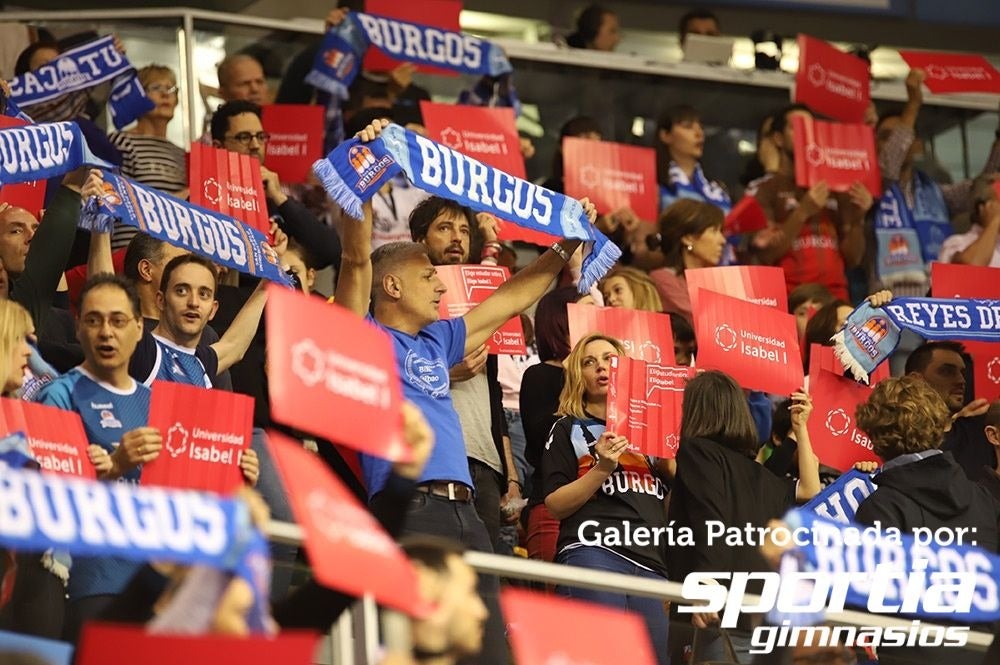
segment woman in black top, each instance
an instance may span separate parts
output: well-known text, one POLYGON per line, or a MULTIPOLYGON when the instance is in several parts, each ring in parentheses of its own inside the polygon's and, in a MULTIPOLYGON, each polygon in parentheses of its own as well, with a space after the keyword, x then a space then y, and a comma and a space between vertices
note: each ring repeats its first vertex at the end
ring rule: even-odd
MULTIPOLYGON (((728 546, 723 538, 708 539, 709 523, 744 530, 749 527, 765 527, 770 519, 780 517, 798 501, 807 501, 820 491, 819 462, 812 449, 806 424, 813 405, 809 396, 800 392, 792 394, 792 427, 798 442, 799 481, 779 477, 755 461, 758 446, 756 429, 742 388, 728 375, 717 371, 706 371, 689 381, 683 394, 681 437, 668 515, 674 529, 691 528, 695 546, 668 548, 668 559, 672 580, 683 581, 691 572, 746 572, 771 570, 759 555, 757 547, 742 535, 742 545, 728 546)), ((694 613, 690 619, 696 629, 693 662, 723 659, 721 640, 711 627, 719 622, 716 613, 694 613)), ((738 653, 746 654, 749 644, 735 635, 733 641, 738 653)), ((748 628, 750 616, 743 614, 738 629, 748 628)))
MULTIPOLYGON (((590 334, 578 342, 566 360, 566 383, 560 396, 559 415, 564 416, 554 425, 542 458, 546 507, 560 522, 556 561, 565 564, 632 575, 655 580, 667 580, 663 533, 658 540, 653 532, 666 527, 664 502, 667 489, 661 479, 665 475, 657 461, 632 451, 626 438, 604 431, 611 356, 626 354, 619 340, 599 334, 590 334)), ((668 663, 667 644, 668 618, 661 600, 573 587, 559 587, 563 595, 598 603, 641 615, 646 623, 659 663, 668 663)))

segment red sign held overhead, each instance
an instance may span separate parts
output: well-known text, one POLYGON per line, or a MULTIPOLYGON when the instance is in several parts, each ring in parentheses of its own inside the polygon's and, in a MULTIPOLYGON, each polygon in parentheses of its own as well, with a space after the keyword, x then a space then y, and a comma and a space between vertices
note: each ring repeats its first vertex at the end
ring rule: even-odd
POLYGON ((268 446, 288 493, 293 512, 304 533, 304 544, 316 579, 320 584, 359 597, 370 592, 378 603, 412 614, 420 614, 425 610, 417 588, 417 577, 412 565, 390 536, 386 534, 373 516, 317 457, 304 449, 300 444, 277 432, 268 431, 268 446), (359 574, 359 571, 378 571, 378 574, 359 574))
POLYGON ((253 157, 236 153, 195 142, 191 144, 189 175, 189 194, 191 202, 236 218, 267 235, 270 229, 270 224, 260 170, 260 162, 253 157))
POLYGON ((282 182, 298 184, 307 182, 313 162, 323 157, 325 109, 319 105, 281 105, 266 105, 262 109, 262 123, 264 130, 271 135, 266 145, 266 162, 268 167, 280 175, 282 182))
POLYGON ((250 446, 252 434, 253 399, 243 394, 202 388, 173 382, 154 381, 149 412, 149 426, 159 428, 164 444, 156 460, 143 466, 142 484, 229 494, 238 490, 245 482, 239 465, 243 453, 250 446))
POLYGON ((789 395, 803 386, 804 378, 794 316, 770 307, 755 304, 701 288, 698 298, 700 306, 693 312, 698 347, 697 364, 699 368, 720 370, 732 376, 742 387, 779 395, 789 395))
MULTIPOLYGON (((460 32, 460 16, 464 3, 460 0, 410 0, 403 2, 396 0, 365 0, 364 7, 366 13, 384 16, 427 26, 440 28, 455 32, 460 32)), ((374 46, 364 55, 363 66, 364 71, 388 72, 403 63, 393 59, 374 46)), ((418 71, 426 73, 453 77, 457 76, 457 72, 425 65, 418 65, 418 71)))
POLYGON ((860 58, 842 51, 822 40, 801 33, 798 37, 799 61, 796 77, 794 101, 809 106, 813 111, 843 122, 861 124, 870 101, 870 76, 868 64, 860 58))
POLYGON ((656 152, 650 148, 566 136, 562 143, 565 186, 566 194, 576 198, 589 197, 600 214, 609 214, 622 207, 629 207, 641 220, 652 222, 657 221, 659 199, 656 171, 656 152))
MULTIPOLYGON (((449 289, 443 295, 439 304, 440 318, 449 319, 464 316, 467 312, 493 294, 497 288, 509 279, 509 272, 506 267, 478 265, 451 265, 437 267, 437 275, 449 289)), ((524 355, 526 351, 524 334, 520 316, 514 316, 496 331, 488 342, 489 354, 499 354, 524 355)))
POLYGON ((856 182, 860 182, 876 197, 881 196, 881 179, 876 152, 873 128, 864 124, 848 124, 825 122, 797 114, 793 118, 796 184, 803 187, 809 187, 824 180, 832 192, 845 192, 856 182))
POLYGON ((138 662, 148 665, 214 665, 220 663, 239 663, 243 665, 271 665, 276 662, 285 665, 311 665, 319 636, 313 632, 282 631, 280 635, 270 637, 254 636, 187 635, 150 633, 144 626, 131 626, 89 622, 84 625, 75 661, 79 665, 133 665, 138 662))
POLYGON ((507 587, 502 589, 500 601, 504 616, 510 628, 510 638, 516 662, 546 665, 619 665, 625 661, 630 665, 652 665, 656 662, 647 629, 640 616, 592 603, 566 599, 546 594, 507 587), (623 651, 623 645, 627 645, 627 657, 623 651))
POLYGON ((754 196, 744 196, 732 209, 725 219, 724 228, 726 235, 737 235, 755 232, 767 228, 767 216, 759 202, 754 196))
POLYGON ((671 365, 675 362, 672 330, 669 315, 623 308, 601 307, 571 303, 567 305, 570 340, 571 346, 575 346, 578 341, 590 333, 600 333, 617 339, 622 342, 628 356, 635 359, 657 364, 671 365))
POLYGON ((401 386, 391 341, 386 333, 340 306, 274 285, 268 285, 268 306, 265 310, 269 391, 272 415, 277 421, 369 454, 396 461, 408 458, 410 452, 401 442, 401 386))
POLYGON ((689 269, 684 272, 693 313, 698 311, 700 288, 734 297, 752 303, 776 308, 784 312, 788 310, 787 301, 787 292, 784 272, 781 268, 765 266, 721 266, 708 268, 689 269))
POLYGON ((823 464, 842 471, 849 470, 856 462, 865 461, 881 462, 880 457, 874 453, 870 439, 857 425, 855 418, 856 407, 868 399, 873 388, 828 371, 819 369, 810 372, 810 392, 813 402, 813 412, 808 425, 811 443, 817 456, 823 464))
POLYGON ((923 69, 926 74, 924 84, 933 94, 976 93, 1000 93, 1000 73, 984 57, 977 55, 905 50, 900 50, 899 54, 912 69, 923 69))
POLYGON ((694 367, 671 367, 615 356, 611 360, 607 401, 607 427, 609 431, 624 437, 643 454, 664 458, 676 458, 680 437, 681 410, 683 391, 687 381, 697 375, 694 367))
POLYGON ((31 452, 44 472, 82 477, 92 480, 96 478, 96 471, 87 453, 89 445, 80 416, 74 412, 40 404, 13 399, 0 398, 0 438, 15 432, 21 432, 25 435, 31 452))
MULTIPOLYGON (((973 266, 933 262, 931 266, 931 288, 933 297, 944 298, 973 298, 1000 299, 1000 268, 973 266)), ((1000 342, 969 341, 963 344, 973 360, 973 376, 975 397, 992 401, 1000 398, 1000 342)))
MULTIPOLYGON (((13 207, 23 208, 38 218, 43 205, 47 180, 37 180, 16 184, 0 185, 0 203, 6 203, 13 207)), ((0 129, 22 126, 29 123, 21 119, 0 114, 0 129)))

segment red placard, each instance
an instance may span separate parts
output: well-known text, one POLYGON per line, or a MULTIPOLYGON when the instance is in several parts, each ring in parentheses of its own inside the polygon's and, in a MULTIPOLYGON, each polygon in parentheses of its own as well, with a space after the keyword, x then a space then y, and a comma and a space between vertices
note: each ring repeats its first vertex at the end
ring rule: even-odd
POLYGON ((510 638, 516 662, 551 665, 622 665, 652 665, 656 662, 647 630, 639 615, 600 605, 505 586, 501 591, 500 603, 507 623, 510 629, 510 638))
POLYGON ((868 64, 860 58, 842 51, 822 40, 801 33, 798 37, 799 59, 795 83, 794 101, 809 106, 813 111, 843 122, 861 124, 870 101, 870 76, 868 64))
POLYGON ((923 83, 933 94, 947 94, 971 92, 1000 93, 1000 73, 984 57, 977 55, 905 50, 900 50, 899 54, 912 69, 922 69, 927 73, 923 83))
MULTIPOLYGON (((467 312, 490 296, 498 287, 509 279, 509 272, 507 267, 479 265, 449 265, 437 267, 437 274, 447 287, 447 291, 442 295, 439 305, 440 318, 449 319, 464 316, 467 312)), ((526 351, 523 327, 519 315, 511 318, 493 334, 487 344, 490 354, 524 355, 526 351)))
MULTIPOLYGON (((44 201, 47 180, 36 180, 15 184, 0 185, 0 203, 6 203, 13 207, 23 208, 36 217, 39 217, 44 201)), ((0 114, 0 129, 22 126, 28 124, 25 120, 0 114)))
POLYGON ((269 235, 270 225, 258 160, 248 155, 243 155, 194 141, 191 145, 189 172, 189 189, 191 202, 222 213, 244 222, 264 234, 269 235))
POLYGON ((201 388, 185 384, 156 380, 152 386, 148 426, 158 428, 164 441, 158 459, 144 465, 142 479, 143 484, 230 494, 238 490, 243 484, 243 476, 239 466, 242 454, 251 444, 254 402, 251 397, 238 393, 201 388))
POLYGON ((881 463, 881 458, 874 453, 870 439, 856 424, 855 411, 857 406, 867 400, 873 388, 825 370, 810 371, 810 393, 814 407, 808 426, 812 447, 822 463, 842 471, 848 470, 858 461, 873 461, 881 463))
POLYGON ((388 334, 338 305, 331 305, 320 299, 270 284, 265 312, 267 343, 268 380, 272 415, 277 421, 366 453, 394 461, 409 459, 410 452, 401 442, 401 386, 391 340, 388 334))
MULTIPOLYGON (((975 298, 1000 299, 1000 268, 974 266, 934 262, 931 266, 931 282, 932 296, 940 298, 975 298)), ((975 397, 992 401, 1000 398, 1000 342, 969 341, 964 343, 965 349, 973 359, 973 374, 975 397)))
MULTIPOLYGON (((810 377, 821 371, 832 373, 844 378, 846 371, 842 364, 837 358, 834 351, 834 347, 815 344, 810 344, 810 352, 809 373, 810 377)), ((870 386, 874 385, 890 376, 888 363, 881 363, 873 372, 870 377, 870 386)))
POLYGON ((278 104, 263 106, 262 111, 262 124, 265 131, 271 135, 266 145, 266 163, 269 168, 279 174, 283 183, 307 183, 313 162, 323 157, 325 109, 319 105, 306 105, 278 104))
MULTIPOLYGON (((464 106, 420 101, 421 112, 428 137, 438 142, 499 170, 522 179, 527 177, 513 110, 509 108, 464 106)), ((502 222, 499 234, 499 240, 518 240, 546 246, 561 238, 556 236, 525 228, 509 222, 502 222)))
POLYGON ((755 232, 767 227, 767 217, 765 212, 755 196, 744 196, 732 209, 725 219, 724 228, 726 235, 737 235, 755 232))
POLYGON ((411 614, 421 614, 425 608, 418 592, 416 572, 407 558, 370 512, 353 495, 317 456, 305 450, 301 444, 277 432, 268 431, 268 448, 283 480, 296 521, 304 530, 304 543, 315 578, 320 584, 359 597, 370 592, 378 602, 411 614), (377 571, 377 574, 359 574, 360 571, 377 571))
POLYGON ((676 458, 679 442, 683 391, 687 381, 697 374, 693 367, 670 367, 616 356, 611 359, 607 400, 607 427, 609 431, 624 437, 643 454, 664 458, 676 458))
POLYGON ((689 269, 684 272, 693 313, 698 311, 700 288, 727 295, 757 304, 776 308, 784 312, 788 310, 785 277, 783 269, 777 267, 761 266, 722 266, 709 268, 689 269))
POLYGON ((570 303, 567 307, 570 338, 570 345, 575 346, 578 341, 590 333, 600 333, 617 339, 622 342, 628 356, 635 359, 658 364, 671 364, 675 361, 672 330, 669 315, 623 308, 600 307, 570 303))
MULTIPOLYGON (((410 0, 403 2, 396 0, 365 0, 365 12, 456 32, 460 31, 460 14, 463 8, 462 0, 410 0)), ((388 56, 375 46, 366 52, 363 62, 363 69, 367 71, 382 72, 390 71, 403 63, 388 56)), ((453 77, 458 75, 456 71, 425 65, 418 65, 418 71, 427 73, 453 77)))
POLYGON ((876 154, 873 128, 864 124, 849 124, 826 122, 796 113, 793 118, 796 184, 804 188, 825 180, 831 191, 842 192, 849 190, 853 183, 859 181, 876 197, 881 196, 881 178, 876 154))
POLYGON ((75 412, 35 403, 12 399, 0 398, 0 437, 16 432, 22 432, 25 436, 32 454, 44 472, 95 479, 96 473, 87 453, 89 444, 80 416, 75 412))
POLYGON ((79 665, 134 665, 139 662, 145 665, 216 665, 220 663, 239 663, 243 665, 311 665, 320 635, 313 632, 282 631, 280 635, 272 637, 238 636, 157 634, 148 632, 145 627, 87 622, 83 627, 75 662, 79 665))
POLYGON ((649 148, 567 136, 562 143, 565 189, 567 195, 577 198, 589 197, 600 214, 609 214, 622 207, 629 207, 641 220, 652 222, 657 221, 659 200, 656 176, 656 160, 655 151, 649 148))
POLYGON ((698 350, 697 361, 699 368, 720 370, 732 376, 742 387, 779 395, 789 395, 803 386, 804 378, 794 316, 775 308, 756 304, 701 288, 698 298, 699 307, 693 311, 698 350))

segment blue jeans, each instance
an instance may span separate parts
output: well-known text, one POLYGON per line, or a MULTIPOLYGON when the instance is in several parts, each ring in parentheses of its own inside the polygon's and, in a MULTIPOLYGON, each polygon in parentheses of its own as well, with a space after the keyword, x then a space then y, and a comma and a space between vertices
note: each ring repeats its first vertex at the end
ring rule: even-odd
MULTIPOLYGON (((560 586, 556 590, 563 596, 575 599, 593 602, 641 615, 646 624, 657 662, 661 665, 669 665, 668 638, 669 618, 663 601, 653 598, 573 587, 560 586)), ((582 546, 559 554, 555 560, 559 563, 604 571, 632 575, 649 579, 664 580, 662 576, 637 565, 608 550, 597 547, 582 546)))
MULTIPOLYGON (((295 522, 287 495, 266 444, 266 435, 263 429, 254 427, 251 446, 259 458, 259 475, 256 489, 269 507, 271 519, 278 521, 295 522)), ((280 544, 271 542, 270 547, 273 565, 271 595, 273 601, 285 598, 289 591, 298 548, 292 545, 280 544)))

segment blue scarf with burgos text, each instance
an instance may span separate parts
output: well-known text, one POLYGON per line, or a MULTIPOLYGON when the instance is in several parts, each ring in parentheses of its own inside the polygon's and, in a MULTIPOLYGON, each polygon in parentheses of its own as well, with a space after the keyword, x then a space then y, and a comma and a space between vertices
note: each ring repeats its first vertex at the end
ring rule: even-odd
POLYGON ((72 122, 59 122, 30 125, 0 129, 0 184, 12 184, 36 180, 42 180, 62 175, 85 165, 90 165, 109 168, 113 166, 98 157, 91 151, 78 125, 72 122))
POLYGON ((901 330, 908 329, 928 340, 981 341, 994 342, 1000 341, 1000 300, 912 298, 895 298, 882 308, 874 308, 866 300, 849 315, 842 329, 833 336, 836 355, 845 368, 849 370, 856 380, 866 383, 876 367, 890 357, 899 342, 901 330))
POLYGON ((882 525, 838 524, 801 508, 790 511, 783 517, 791 530, 796 555, 801 557, 806 568, 815 578, 839 591, 842 583, 848 587, 843 603, 878 613, 950 620, 967 624, 991 622, 1000 618, 1000 556, 971 545, 975 535, 965 530, 963 544, 946 544, 955 541, 957 535, 953 529, 919 531, 912 534, 882 525))
POLYGON ((10 81, 11 99, 19 106, 27 107, 56 99, 68 93, 86 89, 114 79, 115 85, 110 100, 112 115, 116 128, 120 129, 154 108, 154 104, 146 95, 136 79, 134 67, 115 47, 113 36, 107 36, 65 52, 53 60, 10 81), (129 94, 122 94, 127 87, 129 94))
POLYGON ((852 469, 842 475, 802 507, 822 517, 844 524, 849 524, 853 519, 860 504, 875 491, 876 486, 872 481, 870 475, 856 469, 852 469))
POLYGON ((27 123, 33 124, 34 120, 20 109, 18 105, 12 100, 7 98, 3 109, 0 109, 4 115, 22 120, 27 123))
POLYGON ((612 267, 622 252, 591 224, 580 202, 505 173, 395 124, 389 124, 374 141, 362 144, 358 138, 346 141, 312 167, 329 196, 350 216, 361 220, 363 203, 372 198, 382 185, 402 171, 417 188, 530 229, 566 238, 593 242, 592 252, 584 259, 579 288, 584 293, 612 267))
POLYGON ((192 491, 180 491, 122 483, 110 483, 11 468, 0 462, 0 546, 23 551, 43 551, 53 548, 81 556, 113 556, 142 561, 169 561, 184 564, 200 564, 234 571, 243 565, 245 552, 253 544, 255 532, 246 505, 240 501, 192 491))
POLYGON ((126 178, 103 172, 104 193, 100 198, 92 197, 85 205, 80 217, 79 227, 89 230, 110 232, 114 221, 119 221, 160 239, 243 273, 261 277, 291 287, 290 279, 281 269, 277 254, 260 232, 232 217, 207 209, 139 184, 126 178))
POLYGON ((512 72, 512 67, 502 50, 495 44, 471 35, 370 14, 351 12, 345 17, 344 21, 327 32, 305 82, 343 99, 348 99, 347 90, 361 69, 364 55, 370 46, 374 46, 395 59, 419 64, 430 65, 467 74, 498 76, 512 72))

